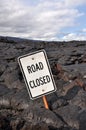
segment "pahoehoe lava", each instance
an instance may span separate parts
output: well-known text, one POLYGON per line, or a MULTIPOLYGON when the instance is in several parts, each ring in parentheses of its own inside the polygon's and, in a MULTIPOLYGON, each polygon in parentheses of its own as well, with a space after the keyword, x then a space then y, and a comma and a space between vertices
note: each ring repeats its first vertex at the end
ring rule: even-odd
POLYGON ((85 130, 86 128, 86 41, 79 41, 61 42, 57 42, 35 41, 31 40, 19 39, 7 37, 0 37, 0 130, 85 130), (42 98, 37 99, 33 101, 31 100, 30 99, 23 79, 18 63, 17 58, 22 55, 35 51, 39 50, 44 48, 47 53, 52 72, 54 77, 57 89, 58 90, 54 93, 47 95, 47 99, 49 104, 49 110, 46 110, 43 103, 42 98))

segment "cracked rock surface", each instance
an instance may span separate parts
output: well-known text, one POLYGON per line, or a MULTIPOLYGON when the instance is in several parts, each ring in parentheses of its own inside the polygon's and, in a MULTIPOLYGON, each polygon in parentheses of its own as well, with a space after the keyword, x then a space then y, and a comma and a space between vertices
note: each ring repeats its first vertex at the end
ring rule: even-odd
POLYGON ((0 37, 0 130, 85 130, 86 128, 86 42, 84 41, 59 42, 52 42, 36 41, 19 39, 4 37, 0 37), (55 81, 57 89, 58 90, 54 93, 47 95, 47 99, 49 104, 49 110, 45 110, 43 102, 41 97, 35 100, 34 101, 30 100, 20 69, 17 60, 18 57, 25 54, 35 51, 39 50, 41 49, 45 49, 47 53, 50 64, 55 81))

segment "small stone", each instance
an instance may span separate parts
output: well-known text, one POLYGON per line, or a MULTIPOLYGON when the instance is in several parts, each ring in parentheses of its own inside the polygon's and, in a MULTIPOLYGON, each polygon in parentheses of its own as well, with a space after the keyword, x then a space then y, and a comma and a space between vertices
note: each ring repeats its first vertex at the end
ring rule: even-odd
POLYGON ((84 75, 83 78, 86 79, 86 75, 84 75))

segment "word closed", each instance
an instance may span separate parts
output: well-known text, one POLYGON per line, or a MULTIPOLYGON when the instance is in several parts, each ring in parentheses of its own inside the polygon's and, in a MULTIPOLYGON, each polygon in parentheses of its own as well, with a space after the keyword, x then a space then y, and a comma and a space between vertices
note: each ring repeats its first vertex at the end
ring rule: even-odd
POLYGON ((27 89, 29 93, 31 99, 35 99, 44 95, 46 95, 55 91, 56 89, 55 83, 52 75, 49 63, 47 57, 45 50, 42 50, 38 51, 22 56, 19 57, 18 60, 23 76, 26 84, 27 89))

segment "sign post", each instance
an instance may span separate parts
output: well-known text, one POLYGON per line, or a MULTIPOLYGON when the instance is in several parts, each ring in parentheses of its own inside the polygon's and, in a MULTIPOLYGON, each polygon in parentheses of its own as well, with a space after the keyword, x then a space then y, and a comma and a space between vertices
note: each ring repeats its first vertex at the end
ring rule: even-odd
POLYGON ((21 56, 18 58, 18 62, 20 66, 20 68, 22 72, 24 79, 24 80, 26 84, 27 89, 31 99, 33 100, 39 98, 39 97, 43 97, 43 99, 46 109, 49 109, 47 101, 45 95, 49 94, 56 91, 56 86, 52 75, 50 66, 48 60, 45 50, 39 50, 41 51, 37 51, 26 55, 21 56))
POLYGON ((49 109, 48 103, 46 97, 47 96, 43 96, 43 100, 45 108, 48 109, 49 109))

